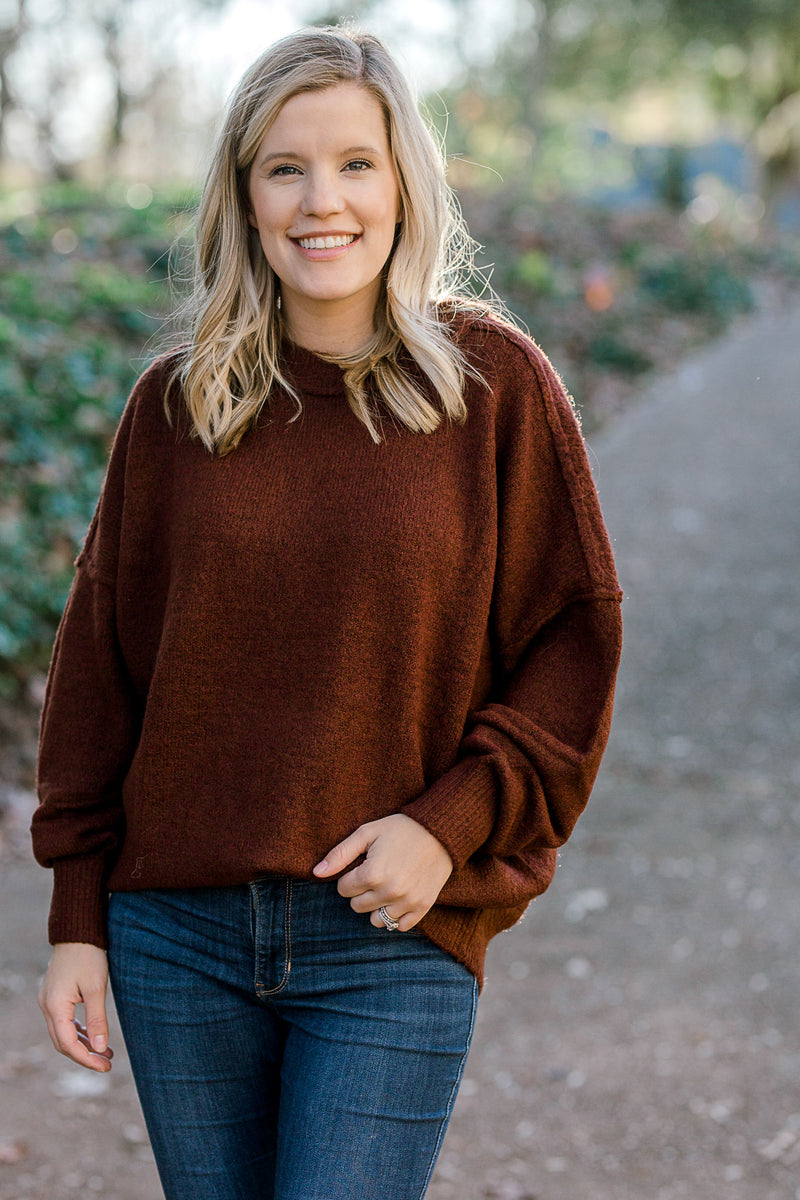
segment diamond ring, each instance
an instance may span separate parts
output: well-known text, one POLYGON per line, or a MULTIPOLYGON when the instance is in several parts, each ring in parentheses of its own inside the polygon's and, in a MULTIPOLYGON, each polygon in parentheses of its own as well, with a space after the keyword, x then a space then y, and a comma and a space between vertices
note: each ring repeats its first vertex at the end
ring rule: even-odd
POLYGON ((394 931, 399 930, 399 921, 391 917, 384 906, 381 906, 379 910, 379 915, 387 930, 394 931))

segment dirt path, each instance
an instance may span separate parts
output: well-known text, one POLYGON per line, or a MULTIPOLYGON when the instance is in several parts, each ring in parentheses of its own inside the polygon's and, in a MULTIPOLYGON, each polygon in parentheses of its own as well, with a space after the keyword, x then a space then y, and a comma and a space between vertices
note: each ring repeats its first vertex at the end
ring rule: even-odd
MULTIPOLYGON (((800 954, 800 647, 796 637, 800 611, 800 308, 744 322, 659 384, 594 447, 597 477, 626 592, 626 645, 613 739, 591 805, 567 848, 553 887, 518 927, 494 941, 473 1052, 430 1200, 800 1200, 800 954)), ((50 882, 46 873, 21 860, 3 864, 1 910, 0 1200, 59 1200, 95 1192, 108 1200, 157 1200, 161 1196, 122 1053, 109 1080, 87 1076, 50 1052, 35 1003, 36 982, 48 958, 42 930, 50 882)))

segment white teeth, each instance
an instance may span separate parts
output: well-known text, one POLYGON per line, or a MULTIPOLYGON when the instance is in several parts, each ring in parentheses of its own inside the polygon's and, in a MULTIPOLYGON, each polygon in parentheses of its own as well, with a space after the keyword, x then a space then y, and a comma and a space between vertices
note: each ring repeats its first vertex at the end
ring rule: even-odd
POLYGON ((356 235, 346 235, 344 236, 329 236, 323 237, 298 239, 300 246, 305 249, 316 249, 335 248, 348 245, 355 241, 356 235))

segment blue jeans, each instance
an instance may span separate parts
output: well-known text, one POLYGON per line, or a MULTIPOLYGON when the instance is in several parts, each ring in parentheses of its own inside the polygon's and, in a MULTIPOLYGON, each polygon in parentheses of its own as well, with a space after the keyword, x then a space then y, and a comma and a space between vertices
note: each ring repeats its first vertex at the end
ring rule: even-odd
POLYGON ((446 1128, 471 1039, 477 1001, 477 982, 465 968, 418 933, 377 929, 336 892, 335 884, 266 877, 249 885, 189 890, 158 890, 111 894, 109 914, 109 965, 113 993, 159 1172, 167 1200, 419 1200, 425 1193, 446 1128))

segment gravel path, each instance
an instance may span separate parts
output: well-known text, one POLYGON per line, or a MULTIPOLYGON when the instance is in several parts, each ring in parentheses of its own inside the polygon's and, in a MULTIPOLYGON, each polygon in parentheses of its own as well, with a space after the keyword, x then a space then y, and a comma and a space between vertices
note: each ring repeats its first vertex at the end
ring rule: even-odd
MULTIPOLYGON (((800 954, 800 642, 800 308, 749 319, 662 380, 592 448, 599 488, 626 592, 626 643, 613 738, 591 803, 563 857, 553 886, 518 927, 494 941, 475 1043, 429 1200, 800 1200, 800 954)), ((59 1200, 96 1193, 108 1200, 157 1200, 161 1197, 123 1052, 109 1078, 90 1076, 51 1053, 34 997, 48 954, 42 935, 50 878, 23 858, 6 854, 1 883, 0 996, 4 1010, 0 1059, 0 1200, 59 1200)), ((25 825, 27 798, 20 792, 6 796, 25 825)))

